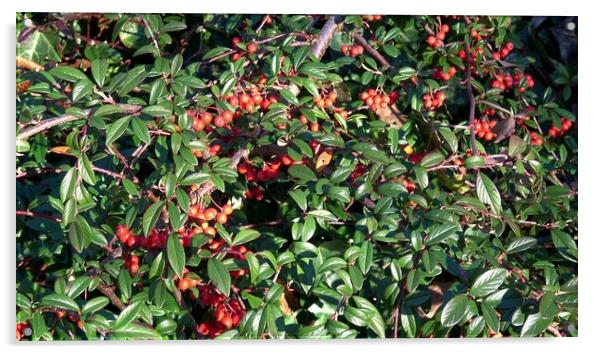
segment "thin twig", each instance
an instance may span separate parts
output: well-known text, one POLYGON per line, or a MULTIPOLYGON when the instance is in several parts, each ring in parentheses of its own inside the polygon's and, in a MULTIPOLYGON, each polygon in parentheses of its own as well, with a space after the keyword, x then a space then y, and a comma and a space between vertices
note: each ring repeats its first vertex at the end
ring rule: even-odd
POLYGON ((362 46, 369 53, 382 65, 383 65, 385 71, 391 67, 391 64, 375 49, 358 33, 354 32, 352 36, 353 36, 354 40, 362 46))
POLYGON ((61 219, 52 215, 39 213, 25 210, 16 210, 16 215, 21 216, 27 216, 31 217, 44 219, 52 221, 59 223, 61 222, 61 219))
POLYGON ((155 37, 155 35, 149 24, 147 20, 143 17, 142 20, 145 26, 149 32, 150 34, 151 39, 155 48, 156 48, 159 55, 161 54, 161 51, 157 41, 155 37))
MULTIPOLYGON (((65 114, 60 116, 51 118, 41 121, 37 124, 28 128, 23 130, 17 137, 17 139, 26 139, 36 134, 44 131, 56 126, 60 125, 64 123, 70 122, 82 119, 80 116, 76 116, 68 114, 65 114)), ((117 104, 125 113, 129 114, 136 113, 141 110, 142 107, 137 105, 123 104, 117 104)), ((87 117, 96 110, 94 109, 87 109, 83 111, 87 117)))
MULTIPOLYGON (((469 100, 469 118, 470 136, 471 150, 473 156, 477 156, 476 140, 474 124, 475 116, 475 100, 472 88, 472 82, 471 69, 471 56, 467 54, 467 64, 465 69, 466 81, 466 87, 467 93, 469 100)), ((467 53, 470 53, 470 48, 467 43, 466 47, 467 53)))

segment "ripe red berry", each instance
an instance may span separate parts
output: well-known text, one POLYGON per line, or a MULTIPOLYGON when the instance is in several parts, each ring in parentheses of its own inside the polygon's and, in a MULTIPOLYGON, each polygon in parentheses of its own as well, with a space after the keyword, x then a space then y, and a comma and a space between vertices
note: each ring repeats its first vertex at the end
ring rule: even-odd
POLYGON ((215 219, 217 215, 217 210, 214 208, 212 207, 205 210, 204 215, 205 220, 210 220, 208 221, 215 219))
POLYGON ((342 54, 344 55, 348 55, 349 53, 349 49, 350 49, 349 45, 342 45, 340 49, 342 54))
POLYGON ((247 51, 249 54, 253 54, 253 53, 257 52, 258 48, 258 45, 255 43, 251 43, 247 45, 247 51))
POLYGON ((231 215, 233 212, 233 208, 230 204, 226 204, 223 208, 223 213, 227 215, 231 215))
POLYGON ((228 220, 228 217, 225 213, 221 212, 216 215, 216 221, 221 224, 225 224, 228 220))

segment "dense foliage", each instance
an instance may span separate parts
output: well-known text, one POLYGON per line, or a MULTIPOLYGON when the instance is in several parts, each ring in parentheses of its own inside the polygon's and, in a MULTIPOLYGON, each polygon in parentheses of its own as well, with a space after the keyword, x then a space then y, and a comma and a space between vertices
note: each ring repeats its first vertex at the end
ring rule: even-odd
POLYGON ((575 19, 453 16, 175 15, 96 14, 17 14, 17 229, 16 338, 27 340, 245 338, 351 338, 552 336, 577 336, 577 83, 575 19))

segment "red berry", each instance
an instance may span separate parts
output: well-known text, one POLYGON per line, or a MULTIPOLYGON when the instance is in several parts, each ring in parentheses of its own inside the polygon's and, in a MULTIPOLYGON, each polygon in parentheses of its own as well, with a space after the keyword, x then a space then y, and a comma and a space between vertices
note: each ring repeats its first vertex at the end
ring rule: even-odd
POLYGON ((247 51, 249 54, 253 54, 254 53, 258 50, 258 45, 254 43, 251 43, 247 45, 247 51))

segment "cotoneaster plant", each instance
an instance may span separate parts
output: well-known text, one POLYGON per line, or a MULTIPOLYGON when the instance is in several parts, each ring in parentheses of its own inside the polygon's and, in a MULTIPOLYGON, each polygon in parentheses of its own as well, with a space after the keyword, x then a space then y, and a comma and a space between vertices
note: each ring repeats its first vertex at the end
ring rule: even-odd
POLYGON ((577 96, 576 19, 474 16, 119 14, 17 14, 16 223, 16 340, 181 339, 384 338, 577 336, 578 332, 577 96))

